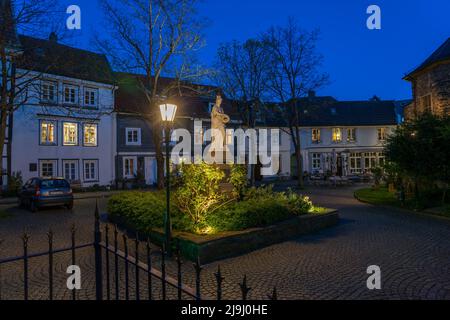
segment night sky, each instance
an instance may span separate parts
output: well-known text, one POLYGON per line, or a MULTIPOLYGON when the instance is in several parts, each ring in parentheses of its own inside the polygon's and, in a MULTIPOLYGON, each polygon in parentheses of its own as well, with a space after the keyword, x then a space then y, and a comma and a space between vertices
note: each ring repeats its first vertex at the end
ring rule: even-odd
MULTIPOLYGON (((203 0, 199 14, 211 21, 205 31, 207 46, 198 54, 203 64, 211 64, 214 60, 219 43, 234 40, 244 40, 257 35, 271 26, 285 24, 289 16, 294 17, 303 28, 309 29, 320 28, 321 37, 318 47, 324 58, 323 70, 330 74, 331 83, 318 94, 331 95, 341 100, 367 99, 376 94, 383 99, 401 99, 410 98, 411 92, 410 85, 401 77, 420 63, 450 36, 450 0, 375 0, 371 1, 359 0, 316 0, 312 1, 298 0, 203 0), (372 4, 380 5, 382 12, 382 30, 368 30, 366 26, 366 8, 372 4)), ((75 31, 78 35, 71 43, 91 50, 90 41, 92 30, 100 27, 101 14, 96 0, 60 0, 63 3, 80 5, 82 12, 82 31, 75 31)))

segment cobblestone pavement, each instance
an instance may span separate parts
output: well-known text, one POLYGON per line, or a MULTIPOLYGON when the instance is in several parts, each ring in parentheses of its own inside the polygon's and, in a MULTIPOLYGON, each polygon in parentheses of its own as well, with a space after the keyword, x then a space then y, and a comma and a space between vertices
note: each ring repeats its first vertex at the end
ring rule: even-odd
MULTIPOLYGON (((375 207, 357 202, 352 196, 354 188, 312 189, 307 192, 317 204, 340 209, 341 222, 338 226, 307 236, 259 250, 246 255, 225 260, 205 266, 202 275, 202 292, 206 295, 215 296, 214 274, 219 264, 225 278, 224 287, 224 297, 230 299, 240 299, 239 283, 246 274, 251 289, 249 299, 265 299, 276 285, 280 299, 450 299, 450 220, 441 219, 408 213, 400 210, 375 207), (369 291, 366 286, 367 275, 366 270, 369 265, 379 265, 382 273, 382 291, 369 291)), ((73 213, 59 209, 48 209, 35 214, 6 206, 0 206, 0 210, 12 216, 0 220, 0 238, 5 240, 0 249, 0 257, 21 255, 21 243, 20 236, 26 225, 31 234, 30 253, 47 249, 46 234, 50 226, 55 233, 55 247, 68 245, 71 224, 76 223, 79 243, 92 241, 93 212, 95 200, 78 200, 73 213)), ((22 294, 22 264, 18 262, 2 266, 1 273, 3 299, 20 299, 22 294)), ((30 262, 30 297, 34 299, 46 299, 48 295, 47 283, 48 275, 47 258, 43 257, 30 262)), ((83 290, 77 293, 79 299, 90 299, 94 297, 93 258, 92 249, 83 249, 76 255, 83 274, 83 290)), ((70 299, 70 293, 65 288, 66 275, 65 269, 70 259, 69 255, 60 254, 55 262, 55 297, 59 299, 70 299)), ((186 263, 183 270, 184 283, 193 286, 193 269, 191 263, 186 263)), ((130 267, 130 298, 134 298, 134 270, 130 267)), ((141 297, 147 298, 145 287, 147 279, 143 276, 141 282, 141 297)), ((154 279, 154 298, 160 297, 159 283, 154 279)), ((169 274, 176 275, 174 262, 168 261, 169 274)), ((99 199, 100 211, 106 210, 106 200, 99 199)), ((154 266, 159 264, 159 257, 156 252, 153 258, 154 266)), ((169 297, 175 297, 175 290, 169 290, 169 297)), ((124 298, 124 287, 119 292, 124 298)), ((123 265, 120 269, 123 278, 123 265)))

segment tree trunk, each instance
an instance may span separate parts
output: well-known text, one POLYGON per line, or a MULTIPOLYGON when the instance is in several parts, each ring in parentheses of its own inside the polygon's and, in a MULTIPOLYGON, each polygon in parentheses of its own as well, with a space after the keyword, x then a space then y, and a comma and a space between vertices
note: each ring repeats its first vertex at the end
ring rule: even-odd
POLYGON ((297 167, 298 182, 298 186, 299 188, 303 188, 304 187, 303 174, 303 166, 301 152, 300 145, 298 142, 295 148, 295 152, 297 167))

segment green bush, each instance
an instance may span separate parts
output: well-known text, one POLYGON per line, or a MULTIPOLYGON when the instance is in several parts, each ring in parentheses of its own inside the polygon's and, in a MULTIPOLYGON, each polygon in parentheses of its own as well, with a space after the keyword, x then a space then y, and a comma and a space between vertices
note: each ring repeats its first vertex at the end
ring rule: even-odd
POLYGON ((286 193, 273 191, 273 186, 266 186, 268 187, 251 188, 247 191, 244 201, 232 203, 216 211, 207 218, 206 225, 217 232, 230 231, 239 231, 251 228, 268 226, 290 218, 296 216, 307 214, 313 209, 313 205, 309 198, 297 194, 290 190, 286 193))
POLYGON ((223 195, 219 191, 219 185, 226 175, 218 166, 203 163, 199 164, 181 165, 181 181, 180 186, 176 191, 176 203, 179 210, 189 217, 193 224, 198 226, 202 225, 208 214, 224 203, 225 199, 223 195))
MULTIPOLYGON (((207 211, 200 221, 196 221, 188 214, 180 210, 177 201, 180 197, 179 190, 173 192, 171 202, 171 216, 174 230, 204 234, 208 234, 229 231, 238 231, 251 228, 268 226, 293 217, 313 212, 314 207, 308 197, 301 196, 291 191, 285 192, 274 192, 272 186, 256 188, 248 189, 242 201, 218 202, 219 206, 215 206, 213 210, 207 211)), ((112 218, 117 218, 139 232, 147 232, 164 226, 164 214, 166 207, 164 192, 143 192, 131 191, 114 195, 108 201, 108 211, 112 218)))
POLYGON ((247 187, 248 182, 247 175, 247 170, 245 165, 232 165, 230 174, 229 181, 233 186, 233 196, 240 201, 244 196, 245 191, 247 187))
POLYGON ((256 227, 261 227, 273 224, 287 219, 294 216, 285 203, 281 203, 271 198, 268 199, 252 199, 239 202, 235 202, 219 210, 208 216, 206 223, 207 226, 217 232, 230 231, 238 231, 256 227))
MULTIPOLYGON (((148 232, 154 228, 164 228, 164 215, 166 208, 166 200, 164 192, 136 192, 131 191, 113 195, 108 202, 108 211, 112 218, 118 218, 139 232, 148 232)), ((182 231, 192 231, 192 225, 186 217, 177 208, 171 200, 171 216, 174 229, 182 231)))

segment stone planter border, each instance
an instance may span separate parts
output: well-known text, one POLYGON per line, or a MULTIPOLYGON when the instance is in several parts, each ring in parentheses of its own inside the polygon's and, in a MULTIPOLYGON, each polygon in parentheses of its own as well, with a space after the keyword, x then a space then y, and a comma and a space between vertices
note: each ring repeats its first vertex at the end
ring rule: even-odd
MULTIPOLYGON (((313 233, 338 224, 339 220, 339 215, 337 210, 333 209, 329 209, 325 214, 312 214, 296 217, 279 223, 274 225, 262 228, 255 228, 237 232, 227 232, 215 235, 208 236, 203 236, 182 232, 173 232, 174 241, 179 241, 181 253, 186 259, 193 261, 199 260, 201 264, 207 264, 212 262, 245 254, 258 249, 293 239, 299 236, 313 233)), ((141 235, 143 241, 149 237, 155 244, 161 244, 164 238, 162 230, 155 230, 147 235, 141 235)), ((126 229, 131 235, 135 234, 131 228, 121 221, 117 221, 117 219, 109 219, 121 227, 126 229)))

